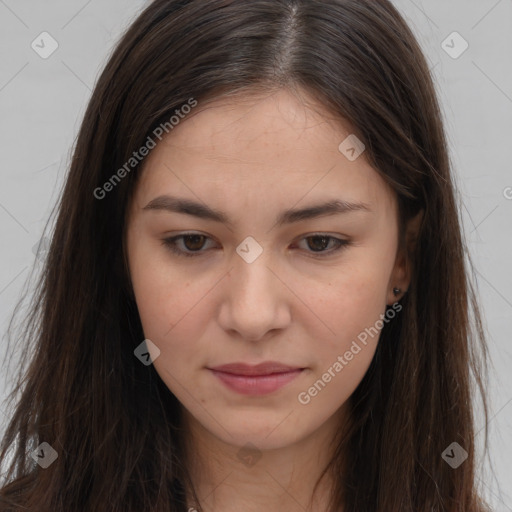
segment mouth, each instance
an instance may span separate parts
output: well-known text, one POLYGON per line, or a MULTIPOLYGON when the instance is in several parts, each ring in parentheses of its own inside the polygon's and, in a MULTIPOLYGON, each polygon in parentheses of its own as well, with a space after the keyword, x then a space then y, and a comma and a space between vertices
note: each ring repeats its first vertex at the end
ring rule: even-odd
POLYGON ((209 369, 211 370, 239 376, 261 376, 286 373, 299 370, 303 370, 304 368, 286 365, 278 362, 268 361, 256 365, 252 365, 240 362, 227 364, 210 368, 209 369))
POLYGON ((291 366, 276 362, 265 362, 257 365, 250 365, 243 363, 232 363, 211 368, 208 368, 216 378, 218 378, 227 388, 240 394, 249 395, 262 395, 271 393, 277 391, 300 375, 306 369, 301 367, 291 366))

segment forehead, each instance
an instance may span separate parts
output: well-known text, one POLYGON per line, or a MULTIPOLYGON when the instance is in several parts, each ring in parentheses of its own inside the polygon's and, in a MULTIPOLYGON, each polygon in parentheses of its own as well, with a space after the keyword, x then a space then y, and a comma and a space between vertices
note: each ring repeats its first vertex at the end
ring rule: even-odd
POLYGON ((235 96, 210 101, 204 105, 199 104, 190 116, 185 117, 165 138, 161 146, 171 146, 174 150, 189 151, 200 149, 203 157, 224 160, 228 163, 236 156, 243 161, 253 161, 263 164, 271 159, 279 158, 283 152, 291 149, 294 153, 285 155, 288 160, 296 160, 295 156, 310 151, 316 146, 321 152, 337 153, 340 135, 352 133, 352 129, 345 121, 337 120, 321 105, 304 92, 295 93, 283 89, 270 93, 254 93, 243 96, 240 92, 235 96), (263 147, 267 149, 263 154, 259 151, 263 147))
POLYGON ((345 200, 370 202, 385 209, 393 198, 392 192, 377 171, 370 166, 363 154, 352 162, 339 148, 341 143, 353 135, 354 129, 349 123, 337 118, 305 93, 298 96, 284 89, 273 93, 219 99, 196 107, 192 114, 183 118, 157 145, 145 160, 139 187, 139 194, 174 193, 177 189, 191 196, 218 198, 220 205, 225 201, 235 204, 236 198, 260 196, 263 204, 278 203, 284 205, 304 199, 325 199, 326 193, 342 195, 345 200))

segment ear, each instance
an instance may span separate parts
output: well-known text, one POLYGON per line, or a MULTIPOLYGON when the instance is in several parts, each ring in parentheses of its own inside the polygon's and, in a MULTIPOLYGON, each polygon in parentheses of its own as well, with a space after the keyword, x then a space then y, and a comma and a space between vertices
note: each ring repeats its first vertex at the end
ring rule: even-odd
POLYGON ((398 249, 394 267, 392 271, 388 287, 387 304, 391 305, 397 302, 406 293, 410 283, 412 272, 412 268, 411 259, 415 249, 416 243, 420 230, 424 214, 422 209, 418 214, 407 222, 405 230, 405 243, 400 245, 398 249), (401 292, 395 293, 397 288, 401 292))

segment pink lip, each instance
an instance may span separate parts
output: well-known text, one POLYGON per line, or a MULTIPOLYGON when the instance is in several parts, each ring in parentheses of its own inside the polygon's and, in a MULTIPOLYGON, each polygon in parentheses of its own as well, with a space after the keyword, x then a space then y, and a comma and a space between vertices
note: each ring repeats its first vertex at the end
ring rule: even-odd
POLYGON ((272 361, 267 361, 256 365, 252 365, 240 362, 227 364, 210 368, 212 370, 218 371, 231 374, 238 375, 258 376, 274 374, 275 373, 283 373, 303 369, 299 367, 286 365, 281 363, 272 361))
POLYGON ((299 375, 305 368, 292 367, 275 362, 266 362, 256 365, 249 365, 242 363, 233 363, 208 369, 225 384, 228 388, 241 394, 250 395, 261 395, 270 393, 279 389, 299 375))

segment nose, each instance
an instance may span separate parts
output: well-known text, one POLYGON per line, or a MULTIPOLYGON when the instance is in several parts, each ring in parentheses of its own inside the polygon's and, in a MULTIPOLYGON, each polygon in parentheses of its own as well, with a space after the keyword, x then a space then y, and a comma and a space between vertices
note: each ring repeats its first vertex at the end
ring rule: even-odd
POLYGON ((291 317, 289 301, 293 295, 284 283, 285 279, 275 269, 264 251, 253 263, 247 263, 235 253, 233 266, 225 278, 223 300, 219 315, 219 322, 222 328, 232 334, 236 333, 240 338, 251 341, 258 341, 268 337, 268 333, 283 329, 289 324, 291 317))

